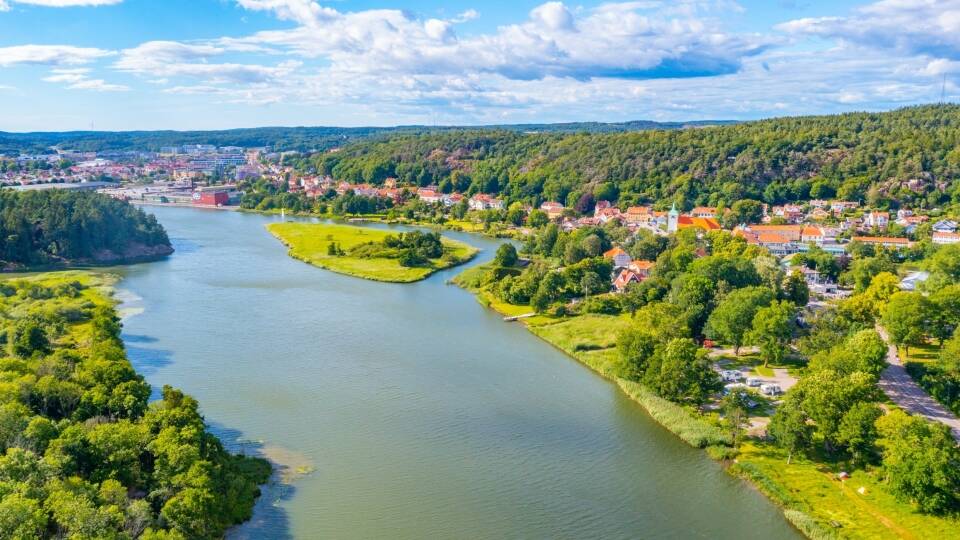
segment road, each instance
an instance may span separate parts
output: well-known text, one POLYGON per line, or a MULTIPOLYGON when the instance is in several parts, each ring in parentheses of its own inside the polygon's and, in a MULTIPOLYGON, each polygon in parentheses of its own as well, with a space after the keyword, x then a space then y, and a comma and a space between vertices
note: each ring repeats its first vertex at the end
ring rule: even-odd
POLYGON ((960 419, 925 392, 912 378, 906 371, 900 358, 896 346, 890 343, 886 331, 878 325, 877 330, 888 345, 887 360, 888 366, 881 376, 879 386, 892 401, 910 413, 923 416, 930 420, 942 423, 950 427, 955 438, 960 442, 960 419))

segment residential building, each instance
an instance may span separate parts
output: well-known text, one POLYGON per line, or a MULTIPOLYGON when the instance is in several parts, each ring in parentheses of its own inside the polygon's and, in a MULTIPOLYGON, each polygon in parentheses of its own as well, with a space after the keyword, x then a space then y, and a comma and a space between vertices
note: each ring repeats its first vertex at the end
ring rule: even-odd
POLYGON ((604 257, 613 261, 615 268, 620 268, 627 267, 632 261, 631 257, 624 250, 619 247, 615 247, 603 254, 604 257))
POLYGON ((934 244, 943 245, 960 243, 960 234, 956 233, 946 232, 940 232, 934 231, 932 237, 932 241, 934 244))
POLYGON ((565 207, 561 204, 557 202, 548 201, 541 204, 540 209, 546 213, 550 219, 556 219, 562 216, 565 207))

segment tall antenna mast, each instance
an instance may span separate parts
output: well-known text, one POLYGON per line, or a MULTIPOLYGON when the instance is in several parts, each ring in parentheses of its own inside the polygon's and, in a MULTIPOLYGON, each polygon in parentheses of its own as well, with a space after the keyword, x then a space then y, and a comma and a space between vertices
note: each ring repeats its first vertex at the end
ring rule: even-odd
POLYGON ((941 93, 940 104, 944 104, 945 102, 945 92, 946 78, 947 78, 946 74, 944 74, 943 79, 941 93))

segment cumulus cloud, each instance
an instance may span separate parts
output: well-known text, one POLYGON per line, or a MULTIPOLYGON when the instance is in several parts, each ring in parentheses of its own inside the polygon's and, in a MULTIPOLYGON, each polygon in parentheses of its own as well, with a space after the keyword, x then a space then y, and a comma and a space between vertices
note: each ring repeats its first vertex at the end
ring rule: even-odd
POLYGON ((606 4, 591 10, 571 10, 561 2, 548 2, 533 9, 525 22, 503 26, 493 33, 460 38, 454 26, 477 15, 470 11, 448 20, 432 19, 424 20, 406 11, 385 9, 343 13, 308 0, 237 0, 239 5, 248 9, 271 10, 279 17, 299 23, 296 28, 261 32, 245 38, 224 40, 220 44, 227 47, 250 46, 277 48, 307 58, 325 58, 337 69, 361 73, 390 71, 420 74, 490 73, 521 81, 553 77, 568 77, 583 80, 598 77, 634 79, 700 76, 736 72, 744 58, 759 53, 775 41, 765 36, 727 33, 716 20, 702 15, 717 4, 710 2, 682 2, 680 6, 667 2, 630 2, 606 4))
POLYGON ((960 0, 883 0, 856 9, 849 17, 823 17, 798 19, 779 25, 778 29, 794 34, 814 36, 836 39, 846 43, 867 47, 891 50, 902 54, 923 55, 946 58, 960 59, 960 0))
POLYGON ((95 48, 78 47, 66 45, 21 45, 17 46, 0 47, 0 67, 9 67, 23 64, 44 65, 78 65, 90 63, 100 58, 113 55, 112 51, 95 48))
POLYGON ((68 89, 75 89, 99 91, 126 91, 130 89, 129 87, 122 85, 108 83, 102 79, 91 78, 90 74, 91 70, 88 68, 71 68, 69 69, 62 68, 51 70, 51 74, 43 79, 46 82, 66 84, 68 89))
POLYGON ((115 68, 122 71, 149 76, 154 78, 187 77, 202 79, 210 83, 262 83, 288 75, 302 64, 297 61, 289 60, 274 66, 231 62, 217 63, 209 60, 225 54, 225 49, 207 44, 190 44, 168 41, 151 41, 131 49, 121 51, 119 59, 114 64, 115 68))

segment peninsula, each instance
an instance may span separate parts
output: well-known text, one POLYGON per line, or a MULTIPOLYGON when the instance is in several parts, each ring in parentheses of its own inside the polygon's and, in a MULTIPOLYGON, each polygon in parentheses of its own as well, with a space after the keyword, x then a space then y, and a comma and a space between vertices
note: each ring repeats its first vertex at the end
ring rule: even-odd
POLYGON ((289 255, 305 262, 334 272, 370 280, 397 283, 408 283, 422 280, 438 271, 465 263, 475 256, 478 250, 464 243, 443 238, 437 233, 424 233, 417 231, 395 234, 388 231, 356 226, 315 223, 275 223, 267 226, 268 230, 289 248, 289 255))

